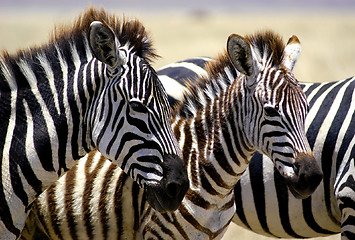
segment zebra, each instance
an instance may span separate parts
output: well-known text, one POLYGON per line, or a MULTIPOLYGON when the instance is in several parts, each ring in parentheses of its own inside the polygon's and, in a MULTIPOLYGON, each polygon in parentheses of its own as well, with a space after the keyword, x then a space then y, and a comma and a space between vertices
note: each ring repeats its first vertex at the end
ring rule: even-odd
POLYGON ((299 196, 305 197, 312 193, 321 180, 322 174, 312 155, 304 133, 304 121, 308 107, 305 97, 291 71, 297 59, 300 46, 298 39, 293 35, 286 47, 279 36, 268 31, 244 37, 234 34, 229 37, 226 51, 207 67, 207 75, 198 79, 197 83, 189 85, 181 103, 176 106, 173 111, 172 126, 183 153, 183 158, 186 163, 190 185, 182 203, 176 211, 163 213, 153 210, 146 200, 146 196, 133 180, 106 160, 98 153, 90 153, 88 157, 81 160, 76 168, 45 191, 35 202, 23 233, 23 239, 32 239, 41 233, 52 239, 221 239, 235 213, 233 188, 246 168, 255 150, 259 150, 270 156, 283 177, 299 196), (121 175, 117 173, 112 171, 120 171, 121 175))
POLYGON ((0 181, 0 239, 15 239, 20 233, 24 225, 31 202, 46 188, 74 165, 75 161, 93 149, 97 149, 108 159, 112 160, 136 181, 147 193, 147 198, 151 205, 159 211, 173 211, 179 206, 188 188, 187 172, 178 143, 171 127, 171 112, 166 93, 154 70, 150 65, 151 60, 157 56, 145 28, 138 20, 123 20, 102 10, 90 8, 79 16, 72 27, 62 27, 57 30, 48 44, 11 54, 4 52, 0 60, 0 115, 3 122, 0 127, 1 176, 0 181))
MULTIPOLYGON (((317 190, 309 197, 303 200, 295 198, 290 192, 279 173, 270 162, 268 157, 259 153, 255 153, 246 171, 241 177, 235 188, 235 195, 236 213, 233 219, 234 223, 262 235, 280 238, 305 238, 325 236, 340 233, 342 239, 355 239, 355 175, 354 163, 355 155, 355 76, 340 81, 319 83, 301 83, 300 85, 307 97, 310 107, 306 120, 307 137, 315 157, 321 167, 324 174, 324 178, 317 190)), ((184 99, 180 96, 186 90, 187 78, 194 82, 198 76, 207 74, 205 65, 214 59, 207 57, 197 57, 170 64, 157 72, 169 95, 169 100, 172 105, 184 99)))

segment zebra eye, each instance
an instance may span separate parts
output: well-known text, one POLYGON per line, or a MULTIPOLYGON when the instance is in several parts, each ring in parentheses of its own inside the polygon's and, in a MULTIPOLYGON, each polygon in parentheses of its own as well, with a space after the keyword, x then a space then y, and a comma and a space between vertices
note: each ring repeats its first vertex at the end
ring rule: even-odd
POLYGON ((142 113, 147 113, 148 111, 148 110, 141 102, 137 101, 131 101, 130 104, 131 109, 134 111, 142 113))
POLYGON ((279 114, 278 110, 279 108, 277 104, 275 107, 269 106, 265 106, 264 108, 266 116, 272 117, 276 117, 280 115, 279 114))

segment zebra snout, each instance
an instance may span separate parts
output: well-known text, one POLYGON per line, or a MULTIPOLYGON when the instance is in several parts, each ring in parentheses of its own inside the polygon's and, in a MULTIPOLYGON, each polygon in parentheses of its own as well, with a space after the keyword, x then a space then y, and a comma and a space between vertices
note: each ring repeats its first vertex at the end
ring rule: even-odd
POLYGON ((177 182, 171 182, 167 184, 166 188, 166 192, 169 197, 173 198, 179 195, 179 194, 183 189, 183 185, 177 182))
POLYGON ((297 170, 296 172, 295 179, 293 179, 289 185, 292 193, 296 198, 302 199, 306 198, 312 194, 316 189, 320 183, 323 177, 323 173, 319 165, 315 159, 312 153, 300 153, 296 156, 294 166, 297 170))
POLYGON ((187 170, 185 162, 179 157, 176 155, 165 155, 164 157, 163 170, 163 176, 166 180, 165 185, 166 194, 171 198, 175 198, 182 200, 186 193, 188 189, 189 185, 189 183, 187 175, 187 170))
POLYGON ((187 175, 187 170, 185 162, 181 158, 176 155, 164 155, 163 160, 162 166, 163 170, 163 176, 162 180, 158 183, 150 186, 146 186, 147 199, 150 205, 155 209, 160 212, 166 212, 175 211, 180 205, 189 187, 189 183, 187 175))

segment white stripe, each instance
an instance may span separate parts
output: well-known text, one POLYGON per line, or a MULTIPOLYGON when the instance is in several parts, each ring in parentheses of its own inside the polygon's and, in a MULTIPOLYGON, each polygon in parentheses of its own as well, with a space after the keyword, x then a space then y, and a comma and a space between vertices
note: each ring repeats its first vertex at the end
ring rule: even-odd
POLYGON ((183 100, 184 93, 187 91, 187 88, 182 85, 174 79, 171 78, 165 75, 159 75, 159 78, 165 89, 167 93, 167 94, 180 101, 183 100))
MULTIPOLYGON (((56 172, 51 172, 44 170, 44 169, 36 151, 33 139, 34 139, 34 127, 33 122, 32 115, 28 106, 27 102, 23 99, 23 103, 27 119, 26 123, 27 125, 26 140, 25 145, 26 157, 30 163, 33 171, 36 176, 42 183, 43 190, 44 189, 51 185, 55 181, 56 181, 58 177, 56 172)), ((35 197, 35 193, 31 191, 32 192, 31 195, 28 195, 30 200, 33 200, 35 197)), ((55 169, 58 169, 58 161, 54 161, 55 169)), ((24 188, 28 194, 30 191, 26 189, 32 187, 28 186, 24 188)))
POLYGON ((61 181, 57 181, 57 183, 55 187, 55 195, 54 200, 56 204, 55 207, 56 207, 55 211, 57 214, 59 224, 60 223, 59 227, 60 231, 62 234, 63 239, 71 239, 69 233, 70 233, 67 219, 66 214, 65 194, 63 194, 64 193, 66 192, 66 179, 67 175, 64 176, 66 177, 61 178, 61 181), (62 193, 62 194, 58 194, 61 193, 62 193))
MULTIPOLYGON (((83 125, 82 124, 83 117, 82 110, 82 104, 79 96, 80 96, 78 85, 83 83, 79 83, 79 70, 80 72, 81 61, 74 43, 70 44, 71 49, 71 53, 73 58, 73 62, 75 67, 75 70, 73 78, 73 89, 76 106, 77 106, 79 114, 79 126, 83 125)), ((77 136, 78 146, 82 146, 82 142, 83 128, 79 127, 78 138, 77 136)), ((78 155, 82 155, 86 154, 86 150, 85 152, 82 147, 78 149, 78 155)))
MULTIPOLYGON (((316 153, 321 153, 323 148, 324 142, 324 138, 325 140, 327 135, 330 128, 330 127, 333 122, 336 115, 335 113, 337 112, 343 99, 344 93, 346 89, 351 82, 351 80, 341 87, 341 88, 338 92, 321 126, 318 132, 314 146, 313 151, 316 155, 316 153)), ((347 118, 342 127, 345 125, 349 126, 348 125, 350 124, 351 116, 349 118, 349 112, 352 116, 352 113, 354 112, 348 111, 347 118)), ((321 156, 315 156, 316 159, 321 159, 321 156)), ((354 107, 354 105, 351 106, 354 107)), ((324 99, 323 97, 322 100, 324 99)))
MULTIPOLYGON (((337 143, 334 150, 333 155, 333 159, 335 159, 335 154, 339 152, 339 149, 343 140, 345 135, 348 128, 351 123, 352 119, 352 115, 354 114, 355 110, 355 90, 353 90, 351 104, 344 119, 344 121, 341 127, 340 132, 340 133, 344 133, 338 135, 337 143)), ((350 159, 350 154, 350 153, 352 150, 350 147, 349 148, 347 151, 346 155, 348 155, 349 157, 345 157, 345 159, 350 159)), ((353 141, 352 139, 352 144, 349 144, 349 146, 353 146, 355 145, 354 141, 355 139, 355 135, 353 141)), ((355 81, 355 79, 351 80, 353 81, 349 81, 346 87, 355 81)), ((338 172, 342 171, 339 168, 338 172)), ((344 93, 345 92, 345 88, 343 92, 344 93)))
POLYGON ((37 84, 37 80, 35 75, 33 71, 28 64, 21 60, 18 64, 20 69, 30 84, 30 87, 32 92, 39 104, 40 105, 43 117, 46 123, 47 128, 51 147, 53 164, 55 171, 58 171, 59 166, 58 159, 58 150, 59 144, 58 146, 59 141, 54 122, 44 100, 43 100, 42 96, 39 91, 37 84))
POLYGON ((305 92, 312 86, 313 86, 314 83, 308 82, 303 82, 299 84, 305 85, 304 86, 303 90, 302 88, 303 92, 305 92))
MULTIPOLYGON (((122 168, 121 170, 118 166, 114 171, 110 179, 108 188, 107 192, 107 196, 104 201, 105 201, 105 207, 106 213, 108 216, 108 226, 116 226, 117 222, 116 215, 115 201, 116 201, 115 197, 117 186, 117 185, 119 178, 123 173, 122 168)), ((107 235, 107 239, 118 239, 118 235, 117 237, 118 232, 116 228, 114 227, 109 227, 109 228, 105 230, 108 231, 107 235)), ((124 221, 127 222, 131 221, 133 222, 134 217, 126 217, 124 221)), ((125 185, 129 185, 129 181, 128 180, 125 184, 125 185)), ((126 196, 122 198, 125 200, 126 196)), ((132 178, 131 181, 133 181, 132 178)))
MULTIPOLYGON (((92 156, 92 161, 89 168, 88 169, 88 173, 90 174, 96 169, 97 165, 98 164, 101 157, 101 153, 100 155, 99 152, 97 152, 93 155, 95 156, 92 156)), ((88 157, 88 155, 85 156, 88 157)))
MULTIPOLYGON (((102 188, 104 183, 105 177, 110 166, 110 162, 106 161, 104 165, 101 166, 97 174, 93 185, 92 192, 93 193, 91 196, 87 196, 90 200, 89 204, 90 208, 91 209, 87 209, 92 213, 90 214, 95 215, 99 209, 99 206, 102 188)), ((100 219, 93 219, 91 220, 95 220, 93 226, 94 226, 93 230, 94 236, 98 237, 106 230, 102 229, 102 224, 99 224, 100 219)), ((104 211, 104 209, 100 209, 100 211, 104 211)))
POLYGON ((165 66, 158 70, 159 71, 169 68, 176 68, 180 67, 182 68, 186 68, 201 76, 207 76, 206 70, 203 68, 202 68, 195 64, 186 62, 180 62, 178 63, 173 63, 165 66))
POLYGON ((8 83, 11 91, 16 91, 17 89, 17 85, 15 80, 15 76, 14 78, 13 75, 10 70, 9 70, 4 62, 0 60, 0 65, 1 71, 5 78, 7 83, 8 83))
MULTIPOLYGON (((340 133, 336 142, 335 149, 334 148, 332 159, 333 159, 337 158, 336 153, 338 153, 345 135, 350 124, 352 119, 352 115, 354 114, 355 110, 355 91, 353 91, 351 104, 348 112, 344 119, 344 121, 340 130, 340 133)), ((352 150, 352 146, 354 146, 355 144, 355 135, 352 140, 348 146, 349 146, 345 154, 344 159, 349 159, 354 156, 349 156, 352 150)), ((344 167, 349 162, 347 161, 342 161, 342 162, 339 168, 338 172, 342 172, 344 167)), ((349 84, 353 82, 354 80, 353 81, 349 81, 349 84)), ((338 179, 335 181, 338 182, 338 179)))
POLYGON ((89 43, 87 37, 87 35, 84 31, 83 33, 84 46, 85 48, 86 58, 87 62, 91 60, 92 60, 93 56, 91 50, 89 46, 89 43))
MULTIPOLYGON (((321 96, 319 96, 311 108, 308 114, 307 115, 305 125, 305 130, 307 131, 310 125, 313 121, 317 114, 320 109, 320 107, 323 102, 325 98, 329 93, 332 89, 342 82, 343 81, 339 81, 328 88, 327 89, 321 96)), ((322 83, 320 86, 319 86, 314 90, 312 92, 307 98, 307 100, 309 103, 323 85, 322 83)))
POLYGON ((55 45, 56 51, 57 49, 58 59, 62 71, 63 83, 63 91, 62 89, 63 97, 63 105, 65 109, 65 114, 67 122, 68 130, 67 142, 66 149, 66 159, 73 159, 72 155, 71 138, 73 130, 73 121, 70 109, 68 98, 68 67, 63 57, 60 49, 58 45, 55 45))
POLYGON ((41 65, 45 72, 47 80, 48 80, 51 91, 53 95, 53 98, 54 102, 57 112, 58 115, 60 115, 60 109, 59 104, 58 95, 54 82, 54 75, 52 69, 48 60, 44 54, 39 54, 37 57, 41 65))
POLYGON ((14 226, 19 229, 23 228, 25 217, 26 219, 25 211, 25 207, 22 202, 13 191, 10 175, 10 151, 12 140, 14 130, 16 121, 16 113, 17 91, 17 86, 13 76, 11 72, 4 63, 0 61, 1 70, 11 90, 11 97, 10 99, 11 109, 8 126, 5 138, 5 141, 3 149, 2 164, 2 170, 1 175, 4 194, 5 199, 9 207, 10 212, 14 226))
MULTIPOLYGON (((235 78, 232 73, 229 67, 225 67, 224 70, 225 74, 226 72, 227 78, 226 80, 228 80, 228 85, 230 85, 234 82, 235 78)), ((206 74, 207 76, 207 71, 206 74)))
POLYGON ((90 98, 87 86, 87 72, 89 68, 88 69, 89 64, 90 64, 94 63, 90 60, 92 60, 92 55, 91 50, 90 50, 88 41, 84 32, 83 34, 84 44, 86 55, 86 63, 83 70, 83 88, 86 100, 90 98))

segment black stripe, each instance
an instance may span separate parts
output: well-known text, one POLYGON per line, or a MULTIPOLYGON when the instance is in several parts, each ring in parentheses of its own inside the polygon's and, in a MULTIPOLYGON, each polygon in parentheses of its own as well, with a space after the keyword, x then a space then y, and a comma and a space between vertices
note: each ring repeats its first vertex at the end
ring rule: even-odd
POLYGON ((134 226, 133 228, 136 233, 139 229, 140 225, 140 218, 139 205, 143 202, 141 198, 139 198, 140 192, 141 194, 141 189, 137 183, 133 181, 131 181, 132 183, 132 205, 134 213, 133 222, 134 222, 134 226))
POLYGON ((114 196, 114 203, 115 209, 114 207, 115 212, 117 233, 118 233, 118 240, 122 239, 122 233, 124 232, 123 227, 123 218, 124 220, 123 213, 124 213, 123 208, 123 201, 122 203, 123 195, 123 188, 127 181, 128 177, 128 175, 124 173, 120 175, 120 176, 117 180, 116 184, 116 188, 114 196))
MULTIPOLYGON (((335 234, 338 232, 333 232, 323 228, 317 223, 313 215, 312 208, 312 196, 302 200, 302 202, 303 216, 308 226, 317 233, 330 235, 331 234, 335 234)), ((328 209, 329 211, 331 210, 329 209, 328 209)))
POLYGON ((213 59, 208 57, 204 57, 204 59, 201 58, 194 58, 186 59, 182 61, 178 61, 178 63, 191 63, 198 66, 202 68, 205 68, 205 64, 208 63, 208 62, 213 60, 213 59), (209 59, 209 61, 205 60, 205 59, 209 59))
MULTIPOLYGON (((20 232, 20 230, 13 225, 12 217, 4 195, 3 183, 1 177, 0 179, 0 217, 1 221, 2 221, 7 229, 16 236, 19 236, 20 232)), ((0 166, 0 170, 2 170, 1 168, 1 164, 0 166)))
MULTIPOLYGON (((2 89, 0 95, 0 99, 2 104, 0 110, 1 121, 0 128, 0 172, 4 171, 2 168, 4 157, 4 149, 6 137, 6 132, 8 131, 9 121, 11 109, 11 92, 9 91, 7 81, 12 81, 12 79, 5 80, 0 70, 1 77, 0 82, 2 89)), ((9 231, 17 236, 20 234, 20 230, 16 228, 13 224, 12 218, 9 207, 6 200, 4 192, 4 184, 8 187, 8 183, 4 183, 1 176, 0 178, 0 218, 1 220, 9 231)), ((7 191, 10 189, 6 189, 7 191)))
MULTIPOLYGON (((321 83, 312 83, 312 85, 305 91, 302 91, 306 94, 307 98, 310 94, 311 92, 312 94, 313 90, 317 88, 321 83)), ((300 86, 302 90, 305 90, 303 89, 307 86, 305 84, 301 83, 300 82, 300 86)))
MULTIPOLYGON (((333 87, 331 86, 337 83, 335 82, 331 82, 329 83, 323 84, 321 88, 317 90, 317 91, 312 100, 310 101, 309 102, 310 107, 312 107, 317 99, 326 91, 331 87, 333 87)), ((312 92, 308 91, 307 90, 307 94, 308 92, 310 93, 312 92)), ((309 96, 306 94, 307 98, 309 96)), ((318 88, 318 85, 317 86, 318 88)), ((328 94, 329 96, 329 93, 328 94)))
POLYGON ((56 207, 57 209, 56 194, 57 194, 56 189, 56 182, 50 186, 47 190, 47 199, 46 197, 47 202, 46 204, 48 207, 48 212, 53 214, 51 214, 49 215, 53 228, 54 232, 59 239, 63 239, 59 225, 59 220, 58 222, 56 207))
MULTIPOLYGON (((345 154, 349 147, 353 137, 355 134, 355 112, 354 112, 351 117, 350 123, 346 131, 345 130, 345 135, 342 142, 338 152, 338 156, 336 166, 336 172, 340 171, 339 170, 340 165, 342 161, 340 160, 344 159, 345 154)), ((352 96, 354 94, 355 88, 355 78, 354 80, 353 78, 352 83, 351 82, 344 93, 343 99, 341 104, 337 113, 337 116, 339 113, 339 119, 341 115, 343 119, 345 117, 349 110, 350 109, 343 105, 344 103, 342 102, 346 102, 350 103, 353 101, 352 96)), ((355 147, 354 147, 351 152, 350 157, 355 157, 355 147)))
POLYGON ((102 157, 97 164, 94 170, 90 173, 87 172, 88 168, 86 170, 86 178, 83 196, 82 199, 82 204, 84 225, 89 239, 93 239, 94 237, 94 231, 95 227, 91 221, 91 218, 97 213, 93 213, 90 211, 94 210, 90 207, 90 202, 93 197, 97 193, 93 192, 94 186, 94 184, 92 184, 97 177, 98 174, 100 170, 104 164, 106 160, 102 157))
POLYGON ((105 201, 109 200, 112 195, 109 191, 109 187, 112 183, 113 176, 116 172, 117 175, 117 166, 113 164, 110 164, 109 168, 106 170, 103 183, 100 194, 99 206, 98 207, 99 212, 101 219, 100 224, 101 222, 102 228, 102 233, 104 237, 103 239, 108 239, 108 231, 110 228, 109 221, 109 217, 108 210, 109 204, 105 201))
POLYGON ((271 234, 268 228, 266 216, 265 195, 265 187, 263 173, 263 155, 258 152, 256 152, 253 157, 249 164, 248 168, 253 170, 249 171, 250 179, 250 183, 252 187, 252 190, 254 198, 255 208, 257 213, 258 219, 264 231, 271 234))
MULTIPOLYGON (((34 141, 34 146, 43 167, 47 171, 54 171, 53 161, 52 156, 52 151, 50 143, 49 131, 48 127, 46 123, 45 118, 41 109, 40 103, 38 103, 34 95, 29 92, 25 92, 23 96, 27 103, 33 119, 33 139, 29 139, 30 141, 34 141)), ((24 119, 19 120, 19 122, 17 118, 16 123, 19 132, 14 136, 20 136, 25 134, 27 130, 27 123, 23 122, 24 119)), ((17 114, 21 116, 25 111, 22 107, 22 103, 18 102, 17 105, 17 114)), ((22 101, 20 94, 18 101, 22 101)), ((25 153, 22 154, 25 156, 25 153)), ((15 149, 18 150, 18 148, 15 149)))
MULTIPOLYGON (((324 145, 322 151, 322 165, 324 188, 325 202, 326 208, 333 221, 335 220, 331 211, 331 196, 334 195, 333 188, 329 185, 331 185, 331 179, 332 169, 334 169, 333 165, 333 161, 331 157, 335 149, 335 144, 342 125, 345 119, 346 112, 350 109, 350 105, 352 100, 352 93, 354 88, 347 88, 342 97, 342 101, 333 121, 330 127, 327 135, 324 141, 324 145)), ((355 126, 355 122, 353 122, 353 127, 355 126)), ((353 130, 354 128, 348 128, 353 130)), ((353 133, 352 137, 355 135, 353 133)))
POLYGON ((125 155, 123 159, 119 159, 122 161, 121 168, 124 169, 128 161, 134 153, 143 149, 150 149, 159 151, 162 155, 163 155, 160 151, 161 151, 159 147, 155 141, 149 141, 135 134, 136 133, 127 132, 122 136, 120 144, 118 147, 115 159, 118 159, 119 155, 122 151, 122 150, 126 143, 127 142, 131 141, 133 139, 137 140, 138 142, 142 141, 144 143, 133 145, 135 146, 130 146, 129 152, 125 155))
MULTIPOLYGON (((122 129, 124 125, 124 120, 125 122, 124 118, 121 118, 119 122, 117 123, 119 124, 115 124, 115 133, 113 137, 111 139, 108 145, 107 144, 106 153, 109 154, 113 145, 117 140, 117 137, 119 133, 122 129)), ((117 110, 116 115, 120 115, 117 110)))
MULTIPOLYGON (((156 129, 151 126, 149 130, 148 126, 147 128, 147 123, 141 118, 144 113, 142 114, 137 113, 141 116, 140 117, 132 116, 131 109, 130 107, 127 107, 126 116, 125 114, 128 124, 134 126, 139 129, 140 132, 147 134, 151 133, 151 132, 150 129, 152 129, 156 129)), ((150 118, 149 120, 154 121, 154 118, 150 118)), ((148 115, 148 113, 144 114, 147 115, 148 115)), ((160 125, 155 125, 158 126, 160 125)), ((161 124, 160 126, 162 126, 161 124)))
MULTIPOLYGON (((64 169, 64 172, 68 170, 65 162, 66 156, 66 152, 68 133, 68 128, 67 119, 65 114, 66 108, 64 105, 64 96, 65 92, 63 92, 64 86, 64 81, 60 81, 59 79, 63 79, 63 73, 59 63, 58 65, 58 53, 52 45, 50 53, 46 55, 49 62, 54 75, 54 79, 58 79, 58 81, 53 81, 58 94, 58 100, 60 111, 60 115, 56 117, 52 117, 55 125, 58 138, 58 159, 59 165, 58 176, 62 175, 61 174, 61 169, 64 169)), ((50 112, 55 112, 54 110, 50 112)))
POLYGON ((64 194, 65 207, 66 211, 65 213, 68 225, 70 235, 72 239, 77 240, 79 239, 77 234, 77 230, 76 228, 77 224, 75 220, 74 213, 75 212, 73 204, 74 198, 73 200, 73 196, 75 185, 77 184, 76 180, 77 166, 76 164, 65 176, 65 193, 61 193, 59 194, 64 194))
POLYGON ((236 213, 241 221, 247 228, 251 229, 251 228, 246 219, 245 212, 243 208, 243 199, 241 194, 242 192, 241 185, 240 181, 238 181, 234 188, 235 197, 236 213))
POLYGON ((286 183, 285 183, 283 178, 278 171, 274 168, 274 182, 276 189, 277 200, 279 207, 279 215, 281 222, 281 224, 285 232, 289 235, 294 238, 301 238, 303 237, 295 233, 291 226, 290 221, 289 211, 288 200, 289 196, 288 195, 288 189, 286 183))

